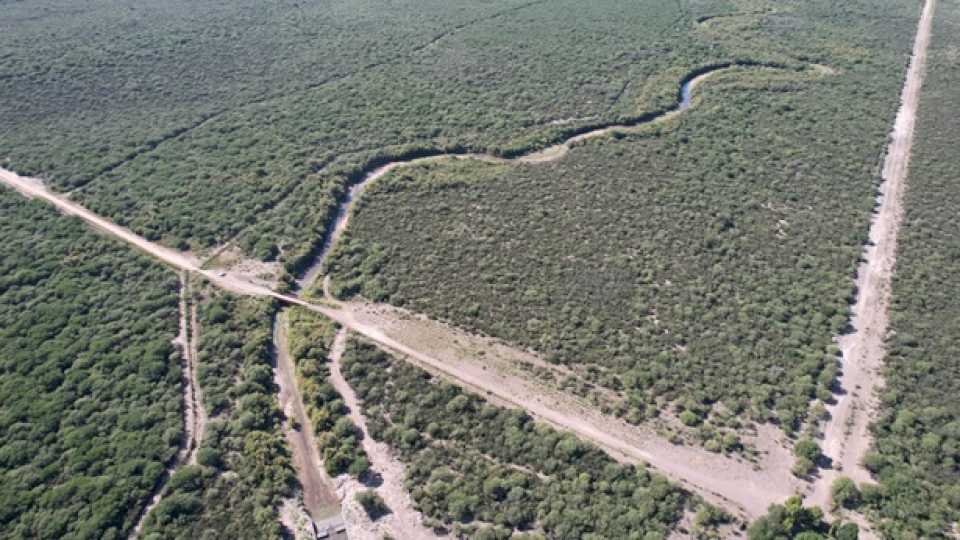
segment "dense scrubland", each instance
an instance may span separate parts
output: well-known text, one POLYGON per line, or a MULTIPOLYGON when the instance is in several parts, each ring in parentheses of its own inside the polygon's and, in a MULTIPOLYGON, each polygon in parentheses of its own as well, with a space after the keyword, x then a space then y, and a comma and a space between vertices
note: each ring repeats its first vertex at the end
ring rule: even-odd
MULTIPOLYGON (((3 80, 12 128, 0 141, 0 153, 18 171, 43 175, 65 190, 100 177, 78 194, 85 203, 146 235, 176 245, 208 246, 224 241, 303 184, 315 209, 328 205, 341 176, 310 176, 331 159, 362 153, 352 165, 362 163, 384 148, 398 148, 414 142, 440 148, 455 143, 488 147, 536 131, 536 126, 556 120, 605 115, 632 80, 659 73, 679 58, 694 66, 707 53, 671 46, 663 35, 683 16, 677 4, 564 3, 559 6, 540 1, 401 3, 386 9, 374 2, 264 6, 253 2, 201 8, 167 0, 127 12, 100 5, 81 13, 39 3, 19 8, 23 16, 12 18, 4 38, 12 60, 3 80), (55 46, 38 37, 33 24, 54 28, 55 46)), ((326 221, 306 222, 281 210, 267 218, 269 231, 289 234, 309 226, 300 242, 309 241, 326 221)), ((245 244, 262 256, 276 251, 254 235, 245 244)), ((667 86, 646 89, 641 86, 631 96, 675 91, 667 86)))
POLYGON ((297 385, 301 394, 315 434, 325 469, 332 476, 348 473, 355 477, 363 477, 369 469, 370 463, 360 443, 360 432, 347 415, 349 411, 340 395, 329 381, 330 372, 328 356, 336 333, 335 322, 301 308, 293 308, 288 311, 290 352, 296 367, 297 385))
MULTIPOLYGON (((837 356, 830 339, 846 326, 852 276, 867 230, 881 158, 919 8, 908 0, 585 2, 571 0, 379 2, 361 1, 200 4, 169 0, 131 5, 99 0, 76 5, 57 0, 4 3, 0 27, 0 165, 44 178, 99 213, 169 246, 203 250, 233 239, 248 253, 302 271, 328 228, 337 202, 370 166, 398 157, 474 150, 509 156, 550 144, 586 127, 627 121, 674 104, 679 80, 700 66, 737 60, 779 68, 732 68, 701 86, 698 106, 679 119, 636 134, 588 142, 557 163, 536 166, 459 162, 407 169, 384 178, 366 194, 331 264, 335 292, 398 304, 533 348, 626 398, 614 411, 634 422, 667 415, 708 436, 750 420, 776 422, 791 434, 810 420, 810 402, 830 400, 837 356)), ((0 193, 0 229, 11 244, 0 264, 2 425, 0 527, 10 537, 116 538, 130 529, 182 439, 174 276, 44 208, 0 193)), ((538 424, 521 412, 498 408, 354 340, 345 355, 345 374, 363 401, 372 436, 391 445, 406 464, 411 494, 431 522, 474 537, 662 538, 686 510, 696 510, 695 526, 707 536, 724 517, 646 469, 619 466, 594 447, 538 424)), ((885 404, 868 464, 881 483, 844 491, 843 503, 877 519, 888 538, 937 537, 958 514, 958 379, 950 324, 959 316, 950 296, 956 260, 951 160, 956 53, 957 5, 942 0, 900 248, 885 404)), ((146 525, 145 538, 278 537, 276 507, 295 487, 271 370, 270 324, 277 306, 206 289, 192 299, 200 305, 200 381, 210 422, 196 462, 175 472, 146 525)), ((291 346, 301 387, 330 474, 363 474, 368 465, 324 364, 334 327, 310 314, 291 309, 291 346)), ((750 531, 753 538, 851 536, 791 502, 774 509, 750 531)))
POLYGON ((777 422, 789 433, 801 428, 813 400, 829 400, 837 367, 831 338, 845 328, 853 290, 851 280, 866 234, 877 180, 879 159, 894 112, 918 12, 916 5, 890 4, 882 19, 824 2, 791 5, 792 31, 783 33, 783 14, 759 20, 737 37, 796 49, 795 53, 819 61, 808 48, 828 54, 837 74, 828 76, 811 70, 738 69, 716 74, 699 88, 700 104, 672 123, 653 127, 645 133, 588 142, 557 163, 536 166, 457 162, 397 171, 368 188, 329 267, 335 276, 334 292, 402 305, 539 350, 552 360, 577 366, 597 384, 621 391, 629 399, 620 412, 636 422, 671 410, 692 427, 716 415, 777 422), (872 34, 878 26, 885 28, 883 41, 872 34))
POLYGON ((186 538, 279 538, 281 532, 277 509, 283 498, 291 495, 296 482, 287 446, 281 431, 283 416, 278 407, 272 367, 271 325, 275 307, 271 302, 234 296, 206 287, 194 293, 199 310, 199 381, 209 418, 197 457, 197 463, 180 467, 169 481, 162 500, 148 516, 144 531, 145 539, 186 538))
POLYGON ((643 468, 619 465, 597 448, 537 422, 521 411, 498 407, 451 384, 434 379, 428 373, 363 342, 351 338, 343 358, 343 373, 361 400, 369 435, 390 445, 406 465, 406 483, 417 506, 436 525, 450 527, 464 538, 525 538, 524 532, 535 538, 665 538, 681 517, 685 508, 698 508, 697 525, 706 533, 725 519, 721 513, 697 501, 662 477, 643 468))
MULTIPOLYGON (((170 0, 117 10, 107 1, 82 8, 41 0, 14 5, 0 41, 6 60, 0 73, 3 113, 10 127, 0 137, 0 158, 20 172, 45 176, 62 190, 86 185, 76 196, 87 205, 146 236, 179 247, 204 248, 219 244, 246 230, 238 241, 248 252, 264 258, 281 257, 294 272, 303 266, 330 221, 332 205, 362 166, 385 156, 468 148, 509 154, 544 145, 584 126, 623 120, 673 104, 679 79, 701 65, 737 59, 793 64, 832 59, 838 46, 855 62, 872 60, 841 34, 849 18, 868 17, 870 30, 879 30, 873 2, 852 2, 833 8, 781 2, 766 19, 719 18, 706 25, 695 22, 704 15, 770 8, 765 2, 576 2, 572 0, 421 3, 404 2, 382 9, 378 4, 232 3, 228 6, 198 6, 170 0)), ((900 4, 884 1, 883 8, 895 22, 900 4)))
POLYGON ((6 120, 0 155, 10 158, 23 172, 45 175, 63 188, 84 184, 100 172, 216 116, 248 104, 306 90, 408 55, 437 35, 467 23, 523 4, 510 0, 488 3, 427 1, 393 6, 388 11, 377 1, 296 2, 287 0, 266 4, 249 0, 219 4, 168 0, 121 4, 108 0, 96 0, 79 4, 58 0, 32 0, 28 2, 5 2, 0 45, 0 87, 3 97, 0 111, 6 120))
POLYGON ((183 437, 179 352, 172 342, 177 333, 177 276, 118 242, 90 232, 80 221, 60 215, 41 203, 28 201, 5 190, 0 191, 0 234, 5 242, 0 260, 0 519, 0 538, 122 538, 134 525, 169 462, 173 461, 183 437))
POLYGON ((874 427, 875 450, 867 456, 866 465, 875 473, 880 485, 862 485, 859 498, 869 514, 881 520, 881 530, 888 538, 941 538, 960 517, 960 308, 956 298, 960 288, 960 225, 955 218, 960 210, 960 158, 955 150, 960 131, 954 112, 960 107, 958 60, 960 56, 960 4, 952 0, 938 3, 921 101, 904 206, 905 214, 899 237, 891 319, 892 329, 888 344, 881 414, 874 427))

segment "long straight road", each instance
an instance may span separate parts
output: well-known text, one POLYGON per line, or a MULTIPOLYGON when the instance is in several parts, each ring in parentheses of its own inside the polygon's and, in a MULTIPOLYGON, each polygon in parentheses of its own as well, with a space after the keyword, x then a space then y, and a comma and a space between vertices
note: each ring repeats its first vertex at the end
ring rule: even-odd
POLYGON ((864 252, 864 262, 858 266, 856 284, 858 293, 851 322, 854 331, 838 338, 842 356, 842 374, 839 382, 845 392, 828 410, 831 418, 824 427, 823 453, 833 460, 833 468, 823 471, 814 486, 812 502, 826 508, 829 502, 831 483, 840 476, 847 476, 858 482, 871 482, 871 475, 861 461, 872 443, 868 425, 878 406, 877 394, 883 383, 881 370, 886 356, 885 339, 888 332, 892 277, 896 260, 897 237, 903 212, 902 201, 906 186, 915 125, 936 0, 926 0, 918 26, 911 59, 902 91, 900 106, 890 138, 883 169, 878 209, 873 217, 869 233, 869 243, 864 252))

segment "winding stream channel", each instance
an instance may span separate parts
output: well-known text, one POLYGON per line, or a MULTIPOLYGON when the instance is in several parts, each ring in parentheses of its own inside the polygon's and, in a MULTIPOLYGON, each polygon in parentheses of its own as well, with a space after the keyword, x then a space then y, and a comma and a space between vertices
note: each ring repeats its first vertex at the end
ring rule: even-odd
MULTIPOLYGON (((298 305, 322 315, 414 364, 442 375, 452 382, 477 393, 528 411, 540 420, 593 442, 619 461, 649 464, 669 478, 680 482, 706 499, 747 518, 760 516, 770 503, 782 500, 794 490, 782 478, 790 468, 781 464, 759 468, 691 448, 675 447, 651 434, 638 432, 627 441, 623 436, 633 428, 605 418, 594 410, 538 393, 532 382, 504 372, 493 377, 480 357, 465 358, 456 350, 453 355, 440 354, 424 344, 411 342, 393 334, 379 322, 339 302, 311 302, 297 296, 279 293, 268 286, 250 281, 245 275, 227 270, 202 268, 202 262, 192 255, 157 244, 93 212, 64 196, 46 189, 41 181, 0 168, 0 182, 28 197, 47 201, 66 214, 76 216, 94 227, 177 269, 202 277, 215 286, 237 294, 273 298, 288 305, 298 305)), ((694 105, 694 93, 700 82, 717 72, 737 67, 776 68, 783 66, 731 62, 707 66, 691 73, 681 81, 675 104, 667 109, 642 115, 627 123, 587 126, 572 129, 565 140, 547 148, 507 158, 483 153, 443 151, 373 164, 357 173, 355 182, 339 206, 335 221, 318 252, 313 265, 299 282, 301 290, 311 287, 320 273, 327 255, 346 228, 355 203, 371 182, 398 168, 447 159, 468 159, 496 163, 540 164, 561 159, 575 145, 584 140, 616 132, 627 133, 646 129, 648 125, 674 118, 694 105)), ((320 469, 311 455, 316 446, 308 440, 303 446, 312 465, 305 464, 312 472, 320 469)), ((290 379, 291 400, 296 401, 296 382, 290 379)), ((822 74, 831 73, 812 65, 811 69, 822 74)))
POLYGON ((463 159, 494 163, 542 164, 557 161, 566 155, 576 145, 586 140, 615 133, 627 133, 639 131, 651 125, 671 119, 689 109, 693 104, 694 90, 707 78, 719 72, 739 67, 782 69, 782 66, 742 61, 707 65, 691 72, 681 80, 676 103, 667 109, 642 114, 631 121, 623 123, 608 123, 583 127, 573 130, 568 138, 561 142, 539 150, 534 150, 512 157, 503 157, 488 153, 438 151, 434 154, 397 159, 384 164, 370 165, 359 174, 360 180, 349 187, 336 212, 332 227, 328 227, 328 232, 312 263, 297 282, 300 292, 309 290, 323 272, 325 260, 339 240, 347 226, 355 203, 370 184, 393 170, 452 159, 463 159))

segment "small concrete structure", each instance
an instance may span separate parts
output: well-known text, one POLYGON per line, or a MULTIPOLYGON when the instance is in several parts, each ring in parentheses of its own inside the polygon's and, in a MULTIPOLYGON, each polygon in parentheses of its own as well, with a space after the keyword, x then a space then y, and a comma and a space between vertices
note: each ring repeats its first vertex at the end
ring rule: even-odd
POLYGON ((319 540, 348 540, 346 526, 341 516, 338 515, 319 522, 313 522, 313 530, 315 537, 319 540))

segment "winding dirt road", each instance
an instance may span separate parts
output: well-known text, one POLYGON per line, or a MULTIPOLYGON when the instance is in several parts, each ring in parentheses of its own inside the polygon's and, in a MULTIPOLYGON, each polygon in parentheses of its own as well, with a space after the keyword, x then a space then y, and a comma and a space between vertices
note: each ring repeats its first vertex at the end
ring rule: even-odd
MULTIPOLYGON (((414 540, 435 540, 439 537, 423 524, 422 515, 416 509, 408 491, 404 486, 404 465, 395 458, 387 445, 368 436, 365 417, 362 413, 358 398, 352 388, 346 381, 341 370, 341 361, 346 345, 348 331, 340 328, 330 352, 330 376, 329 381, 343 398, 352 421, 363 433, 361 444, 369 459, 372 470, 381 475, 382 483, 376 489, 392 512, 372 524, 363 510, 344 512, 351 538, 364 538, 379 539, 388 534, 393 537, 414 540)), ((355 493, 366 488, 359 482, 347 476, 341 484, 345 506, 354 499, 355 493)))
POLYGON ((869 243, 864 251, 864 261, 858 268, 856 286, 858 293, 851 321, 854 331, 837 338, 842 354, 842 374, 839 381, 843 391, 834 405, 827 407, 831 417, 824 428, 823 451, 833 462, 833 468, 823 471, 814 486, 811 502, 827 508, 831 483, 840 476, 846 476, 858 482, 872 482, 871 474, 862 464, 863 457, 871 445, 869 422, 874 417, 878 403, 877 393, 883 383, 881 371, 886 353, 884 341, 888 331, 891 283, 896 257, 897 235, 903 214, 902 199, 905 190, 917 111, 936 0, 927 0, 919 22, 911 59, 901 96, 901 103, 890 138, 884 165, 877 210, 873 217, 869 233, 869 243))
POLYGON ((697 87, 708 78, 720 72, 736 67, 750 67, 760 69, 774 69, 765 66, 746 63, 729 62, 703 68, 698 74, 682 81, 678 93, 678 100, 674 106, 667 110, 642 116, 637 122, 612 125, 604 125, 570 137, 562 142, 537 151, 511 158, 506 158, 484 153, 445 153, 417 158, 399 159, 373 168, 367 172, 359 182, 351 186, 341 202, 333 224, 312 264, 297 282, 300 290, 306 291, 315 285, 315 281, 322 273, 326 257, 338 241, 347 226, 357 200, 369 185, 394 170, 447 160, 471 160, 493 163, 542 164, 556 161, 566 156, 573 147, 587 140, 617 133, 631 133, 646 129, 651 125, 667 121, 688 110, 693 104, 693 94, 697 87))

